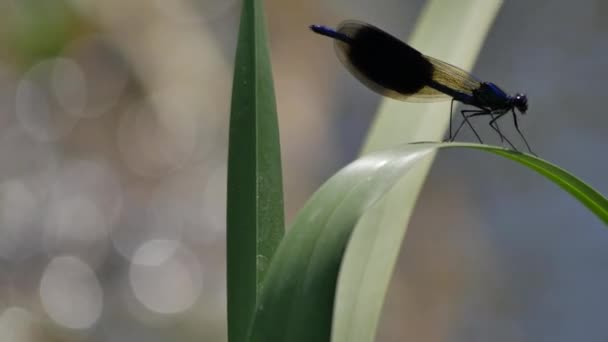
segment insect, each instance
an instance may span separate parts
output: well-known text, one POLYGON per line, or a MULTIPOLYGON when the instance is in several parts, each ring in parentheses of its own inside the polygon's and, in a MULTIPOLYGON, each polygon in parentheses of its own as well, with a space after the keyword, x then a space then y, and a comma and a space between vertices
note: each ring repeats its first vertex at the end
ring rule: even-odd
POLYGON ((514 151, 518 149, 500 132, 497 120, 508 114, 512 114, 514 125, 530 153, 533 153, 527 141, 519 128, 516 111, 524 115, 528 109, 528 101, 525 94, 519 93, 512 96, 493 83, 480 81, 462 69, 424 54, 375 26, 359 21, 348 20, 343 22, 335 29, 319 25, 311 25, 310 29, 314 32, 335 39, 336 54, 344 66, 360 81, 372 90, 382 95, 399 100, 413 102, 431 102, 451 99, 449 141, 453 141, 466 122, 481 144, 482 140, 468 119, 479 116, 490 116, 489 126, 500 136, 501 141, 506 141, 514 151), (452 109, 454 100, 477 108, 460 110, 463 120, 453 134, 452 131, 452 109))

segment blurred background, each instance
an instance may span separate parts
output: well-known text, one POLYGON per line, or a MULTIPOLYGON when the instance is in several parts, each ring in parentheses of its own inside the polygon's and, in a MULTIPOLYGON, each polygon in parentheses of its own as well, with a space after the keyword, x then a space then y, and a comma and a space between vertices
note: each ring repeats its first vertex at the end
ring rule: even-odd
MULTIPOLYGON (((225 186, 229 104, 240 4, 237 0, 105 0, 0 0, 0 333, 3 341, 225 341, 225 186)), ((471 151, 441 152, 425 186, 407 236, 385 308, 377 340, 448 341, 607 341, 608 332, 603 313, 608 304, 608 233, 603 224, 562 190, 530 171, 499 158, 471 151)), ((608 2, 600 0, 509 0, 502 6, 473 73, 512 92, 527 92, 530 102, 529 114, 519 122, 535 152, 583 178, 601 192, 608 195, 608 146, 605 83, 608 78, 608 2)), ((330 42, 309 32, 307 25, 314 23, 333 25, 346 18, 366 20, 404 39, 409 35, 424 4, 422 0, 343 0, 302 2, 269 0, 266 5, 280 122, 288 223, 320 184, 357 155, 380 98, 360 84, 339 64, 330 42)), ((484 123, 476 125, 488 142, 499 143, 484 123)), ((473 141, 467 131, 459 139, 473 141)))

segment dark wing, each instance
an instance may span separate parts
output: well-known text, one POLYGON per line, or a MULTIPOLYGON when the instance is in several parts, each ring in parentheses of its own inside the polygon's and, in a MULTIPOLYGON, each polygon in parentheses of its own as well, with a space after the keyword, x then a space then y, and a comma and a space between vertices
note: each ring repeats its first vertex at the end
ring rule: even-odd
POLYGON ((433 75, 432 77, 433 81, 438 83, 457 92, 472 96, 473 95, 473 91, 480 88, 482 82, 481 82, 467 72, 457 67, 450 64, 429 56, 424 56, 433 66, 433 75))
POLYGON ((382 95, 399 100, 411 102, 429 102, 447 100, 461 94, 472 96, 474 90, 479 89, 481 82, 462 69, 432 57, 424 55, 412 47, 378 28, 364 22, 348 20, 341 23, 336 30, 345 36, 345 40, 335 39, 335 48, 339 59, 356 78, 370 89, 382 95))
MULTIPOLYGON (((450 96, 428 86, 438 69, 427 57, 403 42, 378 28, 363 22, 349 20, 340 23, 336 31, 348 37, 348 41, 335 39, 335 50, 340 61, 358 80, 372 90, 382 95, 399 100, 413 102, 429 102, 449 100, 450 96)), ((447 80, 441 71, 436 74, 447 80)))

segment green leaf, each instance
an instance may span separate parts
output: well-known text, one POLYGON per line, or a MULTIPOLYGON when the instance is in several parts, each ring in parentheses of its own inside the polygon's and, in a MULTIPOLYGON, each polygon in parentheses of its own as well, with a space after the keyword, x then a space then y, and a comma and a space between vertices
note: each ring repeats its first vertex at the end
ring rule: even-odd
POLYGON ((262 3, 258 0, 247 0, 243 2, 235 64, 231 109, 228 163, 227 216, 227 250, 228 330, 229 342, 246 342, 246 335, 257 300, 257 295, 268 265, 284 233, 284 221, 280 150, 275 100, 262 3))
MULTIPOLYGON (((382 301, 386 291, 383 279, 375 279, 364 276, 371 268, 383 263, 394 263, 392 254, 374 253, 388 244, 400 244, 403 233, 393 228, 385 231, 382 224, 358 226, 357 221, 399 182, 439 148, 465 148, 490 152, 518 162, 545 176, 578 199, 603 221, 608 223, 608 200, 583 182, 560 168, 536 157, 495 147, 474 144, 452 143, 423 143, 404 145, 365 156, 348 165, 329 180, 315 193, 300 213, 277 251, 267 274, 256 311, 251 333, 251 341, 295 342, 302 341, 330 341, 333 307, 336 285, 345 250, 353 233, 366 237, 349 256, 360 255, 358 262, 360 266, 354 274, 344 274, 340 276, 344 289, 354 295, 356 302, 348 311, 336 311, 335 315, 343 315, 343 322, 349 322, 352 331, 360 330, 360 325, 368 325, 374 330, 379 317, 375 307, 367 307, 366 302, 382 301)), ((368 341, 368 335, 360 336, 352 334, 349 341, 368 341)), ((351 252, 354 246, 347 246, 351 252)), ((384 276, 390 277, 390 272, 384 276)))

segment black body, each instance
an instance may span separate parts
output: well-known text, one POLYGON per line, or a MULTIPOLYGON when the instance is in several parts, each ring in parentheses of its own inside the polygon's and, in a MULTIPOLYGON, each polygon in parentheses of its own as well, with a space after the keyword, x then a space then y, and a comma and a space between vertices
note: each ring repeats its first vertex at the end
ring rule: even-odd
POLYGON ((474 110, 462 110, 463 121, 452 137, 451 124, 449 140, 453 140, 465 123, 471 128, 481 143, 480 138, 469 121, 470 117, 486 115, 491 117, 490 126, 514 149, 513 145, 499 130, 496 120, 508 113, 512 113, 516 128, 531 153, 529 146, 519 130, 515 109, 524 115, 528 108, 526 95, 517 93, 514 97, 509 95, 493 83, 479 81, 464 70, 421 53, 407 44, 374 26, 359 21, 345 21, 335 30, 324 26, 314 25, 309 27, 315 32, 335 39, 336 53, 341 61, 357 79, 379 94, 404 101, 421 102, 447 100, 452 99, 478 108, 474 110))

